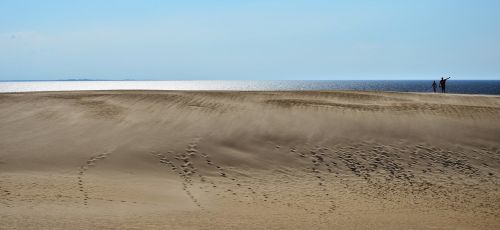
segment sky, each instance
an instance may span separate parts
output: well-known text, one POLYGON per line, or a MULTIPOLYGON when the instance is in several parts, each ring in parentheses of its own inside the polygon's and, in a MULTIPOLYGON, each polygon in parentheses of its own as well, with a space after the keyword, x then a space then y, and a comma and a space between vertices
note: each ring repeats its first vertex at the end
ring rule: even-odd
POLYGON ((227 0, 162 0, 107 0, 0 0, 0 80, 56 80, 60 79, 135 80, 297 80, 301 80, 434 79, 444 76, 451 76, 455 79, 479 79, 500 80, 500 0, 389 0, 352 0, 348 1, 322 0, 255 0, 249 1, 227 0))

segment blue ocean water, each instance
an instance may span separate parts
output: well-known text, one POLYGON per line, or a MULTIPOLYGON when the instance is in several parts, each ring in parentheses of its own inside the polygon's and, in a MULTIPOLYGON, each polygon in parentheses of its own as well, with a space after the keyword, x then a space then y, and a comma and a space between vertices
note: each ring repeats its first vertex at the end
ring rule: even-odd
MULTIPOLYGON (((12 81, 0 82, 0 92, 19 92, 42 91, 64 91, 87 90, 223 90, 246 91, 273 91, 318 90, 352 90, 375 91, 418 92, 432 92, 432 81, 426 80, 316 80, 318 81, 306 80, 301 81, 295 80, 247 81, 213 80, 215 81, 12 81)), ((470 94, 479 94, 500 95, 500 80, 447 80, 447 93, 470 94)))

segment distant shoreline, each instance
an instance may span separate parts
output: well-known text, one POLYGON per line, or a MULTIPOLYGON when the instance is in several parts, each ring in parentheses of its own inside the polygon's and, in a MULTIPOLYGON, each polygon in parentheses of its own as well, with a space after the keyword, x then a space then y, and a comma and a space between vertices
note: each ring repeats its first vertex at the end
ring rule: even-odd
POLYGON ((359 90, 309 90, 295 91, 289 90, 261 91, 255 90, 257 91, 217 90, 137 90, 131 89, 129 90, 79 90, 57 91, 37 91, 15 92, 0 92, 0 95, 19 94, 17 95, 30 94, 81 94, 83 95, 88 94, 101 93, 118 94, 116 95, 125 94, 134 94, 138 93, 155 95, 153 94, 172 93, 222 93, 235 94, 242 93, 240 94, 251 93, 285 93, 289 94, 312 93, 318 92, 319 93, 340 93, 344 92, 349 93, 355 93, 386 94, 391 94, 412 95, 433 96, 466 97, 500 97, 500 95, 484 94, 470 94, 448 93, 445 94, 428 92, 409 92, 387 91, 359 90))
MULTIPOLYGON (((340 90, 359 91, 398 92, 432 93, 431 80, 286 80, 252 81, 230 80, 170 81, 104 80, 74 80, 22 81, 4 81, 0 82, 0 92, 6 93, 11 92, 36 92, 61 91, 130 90, 164 90, 187 91, 336 91, 340 90)), ((491 95, 500 95, 500 80, 454 80, 448 82, 447 93, 458 94, 491 95)))

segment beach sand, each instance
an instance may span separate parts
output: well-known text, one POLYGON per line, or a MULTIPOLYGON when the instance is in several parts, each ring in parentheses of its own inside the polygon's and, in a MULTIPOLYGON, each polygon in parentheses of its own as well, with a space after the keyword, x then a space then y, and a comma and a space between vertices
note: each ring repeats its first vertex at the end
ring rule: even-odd
POLYGON ((84 91, 80 92, 0 93, 0 229, 500 229, 500 97, 486 96, 341 91, 309 92, 198 92, 164 91, 84 91))

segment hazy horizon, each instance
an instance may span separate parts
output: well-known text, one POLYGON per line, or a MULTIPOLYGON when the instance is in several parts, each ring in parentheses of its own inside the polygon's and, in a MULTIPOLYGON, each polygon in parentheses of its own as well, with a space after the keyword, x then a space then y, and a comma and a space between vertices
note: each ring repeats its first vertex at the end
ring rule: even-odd
POLYGON ((500 80, 500 2, 487 0, 479 1, 356 1, 228 1, 105 1, 57 1, 8 0, 0 2, 0 81, 85 79, 100 80, 431 80, 450 75, 454 80, 500 80))
MULTIPOLYGON (((428 78, 418 79, 371 79, 364 78, 350 79, 339 78, 335 79, 200 79, 169 79, 102 79, 82 78, 54 79, 26 79, 12 80, 8 79, 4 80, 0 80, 0 82, 34 82, 41 81, 39 82, 48 81, 201 81, 199 82, 206 81, 264 81, 262 82, 271 81, 436 81, 440 79, 440 76, 432 79, 428 78)), ((450 80, 455 81, 500 81, 500 79, 454 79, 450 78, 450 80)))

